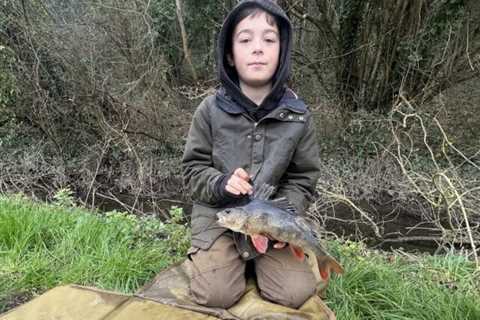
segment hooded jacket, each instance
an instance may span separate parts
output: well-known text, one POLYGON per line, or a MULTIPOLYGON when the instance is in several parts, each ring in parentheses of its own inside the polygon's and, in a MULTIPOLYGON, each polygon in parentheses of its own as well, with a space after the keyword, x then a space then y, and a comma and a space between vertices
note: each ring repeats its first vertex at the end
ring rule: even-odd
POLYGON ((284 94, 286 89, 285 85, 290 75, 291 45, 292 47, 292 27, 290 21, 284 12, 278 5, 271 1, 259 0, 247 0, 239 3, 227 16, 220 31, 217 49, 217 64, 218 76, 224 89, 225 94, 231 97, 236 103, 247 111, 254 118, 259 119, 278 106, 278 103, 284 94), (237 73, 234 67, 229 65, 227 59, 227 53, 231 53, 232 43, 232 36, 235 26, 233 24, 237 15, 246 8, 260 8, 264 10, 274 17, 280 33, 280 53, 278 67, 272 79, 272 88, 270 94, 265 98, 259 107, 240 91, 237 73))
MULTIPOLYGON (((252 181, 254 186, 266 183, 277 186, 276 196, 280 197, 284 196, 296 207, 298 214, 304 214, 308 204, 312 201, 319 172, 318 149, 312 117, 304 102, 290 89, 284 85, 289 77, 291 44, 291 24, 282 9, 270 0, 247 0, 239 3, 226 18, 219 36, 218 47, 218 75, 222 85, 215 94, 204 99, 195 112, 188 136, 182 161, 185 186, 190 192, 193 201, 192 218, 192 247, 189 254, 199 249, 208 249, 217 238, 227 230, 216 223, 216 213, 224 208, 240 205, 248 201, 248 197, 235 197, 224 190, 225 182, 235 169, 242 167, 253 176, 252 181), (280 31, 280 54, 278 67, 272 79, 272 90, 259 107, 241 92, 235 70, 229 67, 225 55, 231 43, 228 39, 231 35, 234 27, 232 22, 240 11, 249 6, 261 7, 275 18, 280 31)), ((246 238, 234 234, 238 251, 245 260, 256 257, 256 252, 246 238)))

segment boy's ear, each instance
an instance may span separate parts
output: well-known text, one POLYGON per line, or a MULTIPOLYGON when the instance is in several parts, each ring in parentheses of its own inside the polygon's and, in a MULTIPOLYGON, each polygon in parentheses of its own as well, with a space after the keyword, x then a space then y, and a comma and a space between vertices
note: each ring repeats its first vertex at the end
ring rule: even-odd
POLYGON ((228 64, 232 67, 234 67, 234 62, 232 54, 228 53, 230 54, 227 54, 227 60, 228 64))

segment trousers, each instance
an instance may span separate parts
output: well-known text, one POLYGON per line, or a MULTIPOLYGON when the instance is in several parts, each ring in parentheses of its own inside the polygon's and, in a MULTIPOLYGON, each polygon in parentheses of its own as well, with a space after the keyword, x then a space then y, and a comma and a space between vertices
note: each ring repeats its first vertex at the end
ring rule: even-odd
MULTIPOLYGON (((240 299, 246 289, 246 266, 247 262, 242 259, 235 247, 235 243, 231 236, 224 234, 219 237, 208 250, 193 248, 189 250, 188 258, 191 260, 190 293, 194 301, 198 304, 213 307, 228 308, 240 299)), ((258 287, 260 295, 265 299, 292 308, 298 308, 310 297, 315 293, 315 286, 316 282, 313 273, 305 260, 302 262, 295 258, 288 247, 280 249, 270 249, 264 254, 252 259, 258 287)))

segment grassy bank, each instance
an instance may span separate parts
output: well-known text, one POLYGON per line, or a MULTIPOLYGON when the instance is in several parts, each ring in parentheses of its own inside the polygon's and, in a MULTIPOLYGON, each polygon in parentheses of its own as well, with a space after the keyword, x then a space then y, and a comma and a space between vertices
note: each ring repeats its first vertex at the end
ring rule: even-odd
MULTIPOLYGON (((17 301, 26 300, 52 287, 66 283, 75 283, 124 292, 133 292, 162 268, 182 259, 188 247, 189 231, 182 219, 181 210, 172 209, 172 220, 166 223, 150 218, 139 218, 116 212, 99 215, 80 209, 34 203, 20 197, 12 198, 0 198, 0 313, 9 308, 17 301)), ((398 252, 388 254, 369 250, 359 243, 341 243, 335 242, 331 244, 333 253, 340 258, 346 269, 346 275, 334 279, 329 287, 327 302, 340 319, 480 319, 479 273, 472 262, 461 256, 413 256, 398 252)))
POLYGON ((328 303, 336 311, 338 319, 440 319, 444 320, 451 319, 480 319, 480 270, 476 269, 474 263, 461 256, 450 254, 445 256, 415 255, 409 254, 399 251, 390 253, 378 252, 368 249, 360 243, 349 242, 341 245, 336 244, 334 249, 341 258, 346 271, 345 275, 336 279, 329 288, 328 297, 328 303))
POLYGON ((8 199, 0 197, 0 312, 4 311, 16 300, 22 301, 60 284, 74 283, 98 287, 121 292, 133 292, 142 284, 153 277, 157 272, 182 258, 189 246, 188 228, 181 222, 181 212, 172 209, 173 217, 171 223, 159 223, 157 219, 147 218, 141 219, 121 213, 113 212, 103 215, 92 214, 77 208, 63 208, 59 206, 34 203, 20 198, 8 199))

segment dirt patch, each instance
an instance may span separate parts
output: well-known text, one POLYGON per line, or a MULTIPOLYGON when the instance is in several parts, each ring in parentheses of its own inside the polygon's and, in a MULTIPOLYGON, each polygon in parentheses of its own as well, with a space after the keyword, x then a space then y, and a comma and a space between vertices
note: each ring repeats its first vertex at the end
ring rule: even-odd
POLYGON ((33 297, 32 293, 18 293, 7 297, 2 301, 0 301, 0 313, 3 313, 12 309, 27 302, 33 298, 33 297))

